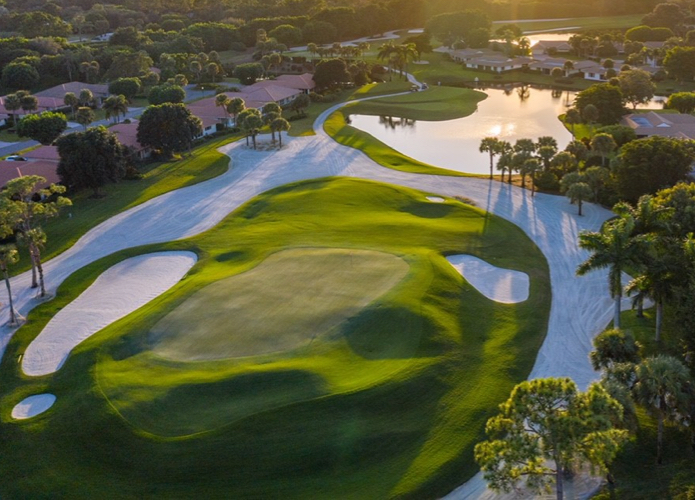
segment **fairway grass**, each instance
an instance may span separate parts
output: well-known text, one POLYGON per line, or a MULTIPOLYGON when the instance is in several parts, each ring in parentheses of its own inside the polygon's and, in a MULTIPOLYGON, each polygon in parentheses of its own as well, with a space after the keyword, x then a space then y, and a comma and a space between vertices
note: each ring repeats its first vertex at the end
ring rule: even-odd
MULTIPOLYGON (((448 197, 441 204, 428 201, 424 192, 361 180, 329 178, 283 186, 252 199, 210 230, 190 239, 136 248, 110 255, 74 273, 62 284, 54 300, 36 307, 9 343, 0 368, 0 431, 0 474, 13 480, 0 482, 2 498, 283 498, 296 499, 433 498, 446 493, 476 473, 472 447, 484 436, 484 425, 516 383, 527 378, 546 332, 550 306, 549 268, 540 251, 517 226, 448 197), (150 333, 156 325, 201 292, 255 274, 255 287, 268 290, 271 285, 298 287, 282 276, 281 261, 294 260, 297 268, 306 268, 305 255, 329 272, 322 258, 346 269, 346 252, 364 259, 368 296, 353 309, 354 313, 316 341, 290 349, 243 357, 193 361, 167 360, 152 350, 150 333), (77 346, 58 373, 34 379, 21 375, 17 359, 55 313, 80 295, 104 270, 128 257, 164 250, 194 251, 200 260, 177 286, 77 346), (529 274, 530 298, 518 304, 502 304, 486 299, 447 262, 446 255, 471 254, 499 267, 529 274), (11 420, 11 408, 27 396, 42 393, 56 394, 57 400, 49 411, 22 422, 11 420)), ((355 277, 340 277, 338 269, 323 279, 316 271, 311 278, 358 288, 355 277)), ((229 290, 231 299, 245 290, 229 290)))
POLYGON ((260 355, 289 350, 311 343, 361 310, 390 289, 408 274, 408 263, 393 255, 374 251, 327 249, 293 249, 278 252, 250 271, 211 284, 196 293, 156 324, 151 333, 154 353, 178 361, 209 360, 260 355))

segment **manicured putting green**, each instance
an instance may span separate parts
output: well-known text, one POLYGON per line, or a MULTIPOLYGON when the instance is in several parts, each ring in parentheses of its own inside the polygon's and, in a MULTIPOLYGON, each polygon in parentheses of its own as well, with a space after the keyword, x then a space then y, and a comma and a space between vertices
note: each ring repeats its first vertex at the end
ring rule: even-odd
POLYGON ((348 319, 393 287, 407 275, 409 266, 404 260, 392 254, 374 251, 349 249, 309 249, 303 248, 283 251, 273 254, 259 265, 247 272, 218 281, 197 292, 157 323, 151 332, 152 349, 157 355, 178 361, 196 361, 251 356, 289 350, 308 344, 348 319))

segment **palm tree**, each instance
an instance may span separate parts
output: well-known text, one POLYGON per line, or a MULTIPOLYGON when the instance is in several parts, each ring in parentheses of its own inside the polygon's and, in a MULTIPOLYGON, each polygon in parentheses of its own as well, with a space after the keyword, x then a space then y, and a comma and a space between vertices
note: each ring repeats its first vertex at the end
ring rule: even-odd
POLYGON ((606 156, 613 152, 617 148, 617 144, 613 138, 610 134, 603 133, 599 133, 594 136, 591 140, 591 149, 599 153, 602 159, 602 166, 606 167, 605 166, 605 162, 606 156))
POLYGON ((230 101, 229 97, 223 93, 221 93, 216 95, 215 100, 215 104, 217 107, 221 107, 224 112, 226 117, 227 123, 228 124, 229 113, 227 109, 227 107, 230 101))
POLYGON ((587 183, 583 182, 575 182, 569 186, 566 193, 567 197, 574 202, 576 201, 578 206, 578 215, 582 217, 582 211, 583 201, 587 200, 592 196, 593 192, 587 183))
POLYGON ((357 47, 359 52, 359 55, 364 58, 364 53, 368 51, 370 47, 369 43, 363 41, 359 43, 357 47))
POLYGON ((4 106, 7 111, 9 111, 12 117, 13 125, 16 124, 16 120, 15 115, 12 111, 18 111, 21 107, 21 98, 16 94, 11 94, 7 95, 4 99, 4 106))
POLYGON ((124 95, 119 95, 117 96, 111 96, 107 98, 104 102, 103 107, 105 114, 106 119, 111 119, 109 118, 115 117, 115 121, 118 122, 121 114, 125 115, 128 110, 127 100, 124 95))
POLYGON ((383 44, 380 48, 377 54, 377 58, 380 60, 387 60, 388 64, 389 80, 392 81, 392 61, 391 56, 395 53, 396 49, 395 45, 390 41, 383 44))
POLYGON ((242 112, 246 109, 245 102, 241 97, 235 97, 230 100, 226 107, 227 112, 233 115, 234 119, 234 123, 235 127, 238 126, 237 117, 242 112))
POLYGON ((401 72, 403 79, 407 79, 408 65, 408 61, 412 60, 416 60, 418 56, 417 50, 415 44, 411 43, 402 44, 395 47, 395 61, 397 66, 401 72))
POLYGON ((79 100, 76 95, 72 92, 67 92, 64 96, 64 104, 70 107, 72 112, 72 117, 74 121, 75 115, 76 110, 79 105, 79 100))
POLYGON ((20 97, 21 108, 25 113, 31 111, 36 111, 38 108, 38 98, 32 95, 25 91, 20 91, 16 94, 21 96, 20 97))
POLYGON ((279 143, 279 147, 282 148, 282 131, 288 132, 291 126, 289 122, 285 119, 281 117, 278 117, 270 123, 271 130, 278 133, 279 143))
POLYGON ((572 71, 575 67, 573 61, 567 59, 563 65, 563 69, 566 77, 569 76, 571 70, 572 71))
POLYGON ((214 62, 210 62, 205 66, 205 70, 208 75, 211 79, 213 83, 215 83, 217 74, 219 74, 219 68, 218 64, 214 62))
POLYGON ((565 122, 570 125, 573 138, 575 133, 575 125, 581 123, 582 119, 580 112, 575 108, 569 108, 565 115, 565 122))
POLYGON ((318 47, 317 44, 312 42, 307 44, 307 51, 313 55, 315 55, 319 52, 317 52, 318 47))
POLYGON ((677 422, 686 410, 689 398, 689 386, 693 383, 688 370, 681 361, 674 357, 663 355, 658 355, 644 360, 635 368, 635 382, 632 390, 635 400, 644 407, 657 418, 657 464, 661 464, 663 459, 663 430, 665 421, 677 422))
POLYGON ((252 136, 254 150, 257 149, 256 136, 263 125, 263 120, 260 111, 254 108, 246 108, 239 116, 239 126, 246 132, 247 142, 248 146, 248 137, 252 136))
POLYGON ((197 60, 194 60, 190 62, 189 66, 189 70, 196 76, 196 80, 200 83, 200 76, 202 72, 202 67, 201 62, 197 60))
POLYGON ((505 170, 509 172, 509 183, 511 183, 512 170, 513 158, 513 152, 506 150, 501 153, 499 158, 497 162, 496 169, 501 172, 501 182, 505 182, 504 181, 505 170))
POLYGON ((600 232, 582 232, 579 236, 579 247, 592 253, 590 257, 577 268, 577 275, 582 276, 593 270, 608 268, 609 272, 608 277, 610 294, 614 301, 614 328, 620 328, 620 319, 622 292, 621 274, 627 268, 637 265, 647 246, 648 241, 644 235, 633 236, 635 222, 633 217, 626 215, 608 222, 602 227, 600 232))
POLYGON ((502 148, 501 143, 502 141, 495 137, 485 137, 481 142, 478 150, 482 153, 489 152, 490 164, 490 179, 494 178, 493 177, 493 169, 494 157, 502 152, 501 149, 502 148))
POLYGON ((593 339, 594 350, 590 354, 590 360, 593 368, 598 371, 604 369, 610 370, 615 364, 630 363, 636 364, 640 362, 641 358, 640 352, 642 347, 634 338, 630 332, 617 329, 610 329, 603 332, 593 339))
POLYGON ((532 198, 535 194, 535 176, 537 172, 541 169, 541 165, 538 159, 534 158, 527 158, 521 166, 520 171, 522 178, 522 188, 527 187, 525 182, 526 176, 530 176, 532 185, 532 198))
POLYGON ((10 244, 0 245, 0 270, 2 270, 7 290, 8 295, 10 318, 9 325, 14 326, 18 324, 18 315, 14 308, 8 269, 10 266, 18 262, 19 258, 19 254, 15 246, 10 244))
POLYGON ((93 122, 95 117, 94 113, 92 109, 88 107, 79 107, 76 114, 76 121, 83 126, 85 131, 86 131, 89 125, 93 122))
POLYGON ((282 63, 283 59, 281 55, 276 52, 269 55, 269 59, 270 69, 271 69, 277 72, 277 71, 282 63))
POLYGON ((88 89, 81 89, 79 95, 78 99, 81 106, 86 106, 91 107, 94 102, 94 97, 92 92, 88 89))
POLYGON ((38 227, 34 227, 26 231, 19 233, 20 240, 28 247, 30 257, 35 266, 38 273, 40 292, 40 296, 44 297, 46 294, 44 279, 43 269, 41 261, 41 249, 45 246, 46 240, 46 235, 42 228, 38 227))

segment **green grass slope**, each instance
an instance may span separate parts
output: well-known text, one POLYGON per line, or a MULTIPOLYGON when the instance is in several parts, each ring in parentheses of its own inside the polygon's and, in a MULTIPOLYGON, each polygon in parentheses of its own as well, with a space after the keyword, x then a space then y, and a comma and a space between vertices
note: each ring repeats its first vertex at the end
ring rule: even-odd
POLYGON ((125 251, 90 265, 71 276, 61 287, 56 298, 34 310, 10 343, 0 368, 0 476, 13 479, 0 482, 1 498, 436 498, 475 473, 472 446, 482 438, 484 425, 515 384, 527 377, 546 331, 550 301, 549 271, 542 254, 517 226, 450 198, 440 205, 426 201, 427 193, 366 181, 332 178, 283 186, 251 200, 211 230, 192 239, 125 251), (343 318, 314 342, 284 346, 287 350, 231 358, 179 361, 158 356, 151 332, 161 320, 210 286, 256 272, 257 287, 275 279, 276 273, 261 272, 278 259, 314 257, 320 250, 335 254, 345 266, 345 252, 370 257, 371 265, 397 271, 399 278, 387 282, 348 318, 343 318), (51 317, 83 291, 106 268, 129 256, 166 248, 196 251, 199 263, 170 291, 79 345, 56 375, 28 379, 19 372, 18 358, 51 317), (446 262, 444 255, 470 253, 498 266, 528 273, 531 280, 530 299, 520 304, 499 304, 483 297, 446 262), (57 395, 55 406, 43 415, 21 422, 11 421, 10 412, 14 404, 30 394, 49 391, 57 395))

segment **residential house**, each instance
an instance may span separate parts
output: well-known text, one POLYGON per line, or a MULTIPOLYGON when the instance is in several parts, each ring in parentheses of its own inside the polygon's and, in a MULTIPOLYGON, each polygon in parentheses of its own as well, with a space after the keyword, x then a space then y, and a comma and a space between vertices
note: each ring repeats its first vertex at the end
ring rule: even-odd
POLYGON ((549 55, 570 53, 573 49, 571 44, 566 41, 560 41, 540 40, 532 46, 532 51, 533 55, 549 54, 549 55))
POLYGON ((130 123, 120 123, 113 126, 108 129, 110 132, 115 134, 118 138, 120 143, 130 149, 134 157, 138 160, 144 160, 150 157, 152 152, 151 148, 141 145, 137 139, 138 121, 134 120, 130 123))
POLYGON ((45 178, 47 182, 37 185, 38 189, 43 189, 54 183, 59 183, 60 179, 57 173, 58 162, 45 160, 38 160, 25 162, 11 161, 0 161, 0 186, 4 186, 10 180, 19 177, 30 175, 38 175, 45 178))
POLYGON ((695 116, 688 114, 661 114, 654 112, 642 113, 630 114, 623 117, 621 121, 621 125, 630 126, 634 131, 638 138, 643 138, 653 136, 659 136, 686 139, 695 139, 695 116))
POLYGON ((102 84, 91 84, 73 81, 71 82, 55 86, 51 88, 38 92, 34 95, 40 98, 43 97, 53 98, 59 100, 63 106, 64 96, 68 93, 72 93, 79 97, 80 92, 84 89, 90 90, 99 105, 107 98, 109 97, 108 85, 102 84))
POLYGON ((505 56, 498 55, 494 56, 484 56, 468 60, 465 64, 467 68, 493 72, 498 73, 521 69, 528 66, 530 59, 518 57, 514 58, 509 58, 505 56))

